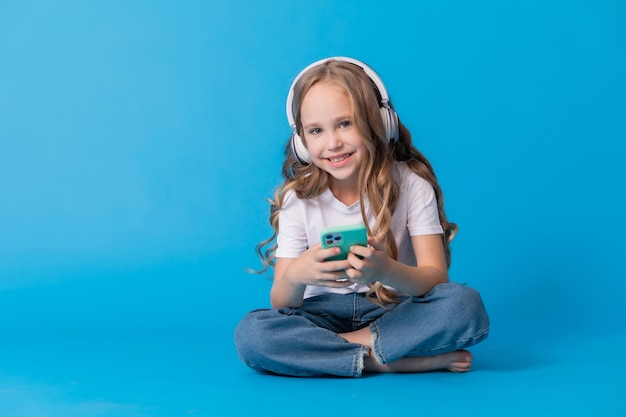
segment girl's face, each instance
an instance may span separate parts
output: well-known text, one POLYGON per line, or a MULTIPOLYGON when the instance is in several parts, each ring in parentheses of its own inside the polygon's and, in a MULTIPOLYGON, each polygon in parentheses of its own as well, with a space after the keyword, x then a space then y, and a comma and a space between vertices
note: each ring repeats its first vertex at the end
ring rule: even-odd
POLYGON ((332 176, 331 189, 350 187, 355 191, 358 181, 358 175, 365 151, 364 139, 355 125, 352 115, 353 111, 351 101, 342 88, 335 84, 322 81, 312 86, 304 97, 301 106, 301 121, 303 128, 304 138, 313 163, 321 169, 327 172, 332 176))

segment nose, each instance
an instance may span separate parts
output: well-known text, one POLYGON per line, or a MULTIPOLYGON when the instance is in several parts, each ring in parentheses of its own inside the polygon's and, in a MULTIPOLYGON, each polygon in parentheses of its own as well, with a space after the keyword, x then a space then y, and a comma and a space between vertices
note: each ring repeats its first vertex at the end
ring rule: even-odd
POLYGON ((343 143, 340 132, 336 131, 337 130, 334 130, 330 131, 327 137, 327 147, 329 150, 333 150, 338 149, 342 147, 343 143))

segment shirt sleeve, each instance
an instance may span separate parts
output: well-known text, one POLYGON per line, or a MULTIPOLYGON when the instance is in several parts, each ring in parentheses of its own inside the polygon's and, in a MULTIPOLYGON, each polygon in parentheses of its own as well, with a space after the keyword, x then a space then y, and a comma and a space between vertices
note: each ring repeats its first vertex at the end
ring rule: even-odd
POLYGON ((440 223, 436 195, 433 186, 427 181, 415 174, 407 183, 408 189, 404 191, 409 195, 407 218, 407 225, 410 236, 426 235, 433 234, 442 234, 443 230, 440 223))
POLYGON ((277 244, 276 257, 285 258, 296 258, 301 254, 308 249, 304 212, 302 208, 301 203, 293 191, 290 191, 285 197, 284 203, 279 213, 279 227, 277 239, 277 244))

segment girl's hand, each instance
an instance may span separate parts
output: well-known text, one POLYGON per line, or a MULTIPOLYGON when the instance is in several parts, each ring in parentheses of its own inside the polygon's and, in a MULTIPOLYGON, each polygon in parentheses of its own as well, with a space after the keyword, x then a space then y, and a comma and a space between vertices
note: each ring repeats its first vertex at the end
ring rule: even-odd
POLYGON ((288 268, 282 278, 287 278, 292 284, 299 285, 311 285, 333 287, 337 288, 348 286, 352 284, 348 279, 346 269, 351 267, 348 260, 344 260, 326 261, 326 259, 339 253, 340 249, 336 247, 326 249, 322 249, 319 243, 310 248, 290 263, 288 268))
POLYGON ((391 260, 385 251, 385 248, 379 240, 370 236, 368 239, 368 247, 365 247, 356 245, 351 248, 347 260, 351 266, 345 272, 351 282, 361 284, 366 284, 378 281, 385 275, 385 271, 389 270, 391 260))
POLYGON ((296 258, 276 258, 274 273, 274 279, 270 295, 270 300, 273 308, 282 307, 298 308, 302 305, 304 293, 307 285, 312 285, 338 288, 352 285, 345 270, 351 267, 348 260, 330 261, 324 260, 338 254, 341 250, 336 247, 325 249, 321 249, 321 244, 316 244, 296 258))

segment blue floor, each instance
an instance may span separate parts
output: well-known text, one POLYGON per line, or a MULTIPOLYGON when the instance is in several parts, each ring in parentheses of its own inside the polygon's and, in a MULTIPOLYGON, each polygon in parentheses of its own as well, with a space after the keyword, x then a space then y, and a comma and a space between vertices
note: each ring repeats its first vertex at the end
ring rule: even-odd
POLYGON ((495 339, 474 350, 475 362, 474 370, 467 374, 432 373, 428 374, 371 376, 356 380, 327 378, 313 379, 286 378, 256 374, 240 364, 234 354, 227 329, 218 329, 214 343, 202 335, 176 336, 164 335, 159 339, 77 339, 68 335, 50 339, 11 340, 0 349, 0 409, 5 417, 77 416, 223 416, 293 414, 301 416, 337 415, 366 410, 373 415, 395 412, 441 415, 542 415, 623 416, 626 409, 624 394, 626 367, 623 360, 608 359, 615 346, 623 346, 625 339, 600 339, 576 345, 553 343, 519 351, 518 344, 495 339))
MULTIPOLYGON (((492 311, 493 323, 491 337, 472 350, 475 358, 473 371, 467 374, 434 373, 414 375, 367 376, 361 379, 320 378, 316 379, 287 378, 257 374, 239 363, 232 342, 232 332, 239 316, 265 298, 268 285, 263 279, 237 277, 248 287, 249 295, 229 312, 222 308, 214 321, 208 318, 213 296, 208 288, 185 292, 185 279, 178 279, 179 291, 163 284, 164 278, 155 278, 155 290, 139 290, 131 285, 133 275, 117 273, 101 283, 68 279, 52 285, 0 291, 0 417, 58 417, 127 416, 140 417, 278 415, 319 416, 366 412, 370 415, 408 414, 412 415, 549 416, 623 416, 626 411, 626 362, 620 357, 626 338, 623 326, 612 333, 576 331, 569 327, 551 332, 529 328, 529 323, 507 323, 504 311, 492 311), (515 337, 510 329, 524 327, 515 337), (167 304, 170 296, 177 299, 177 303, 167 304)), ((190 283, 198 278, 188 271, 190 283)))

